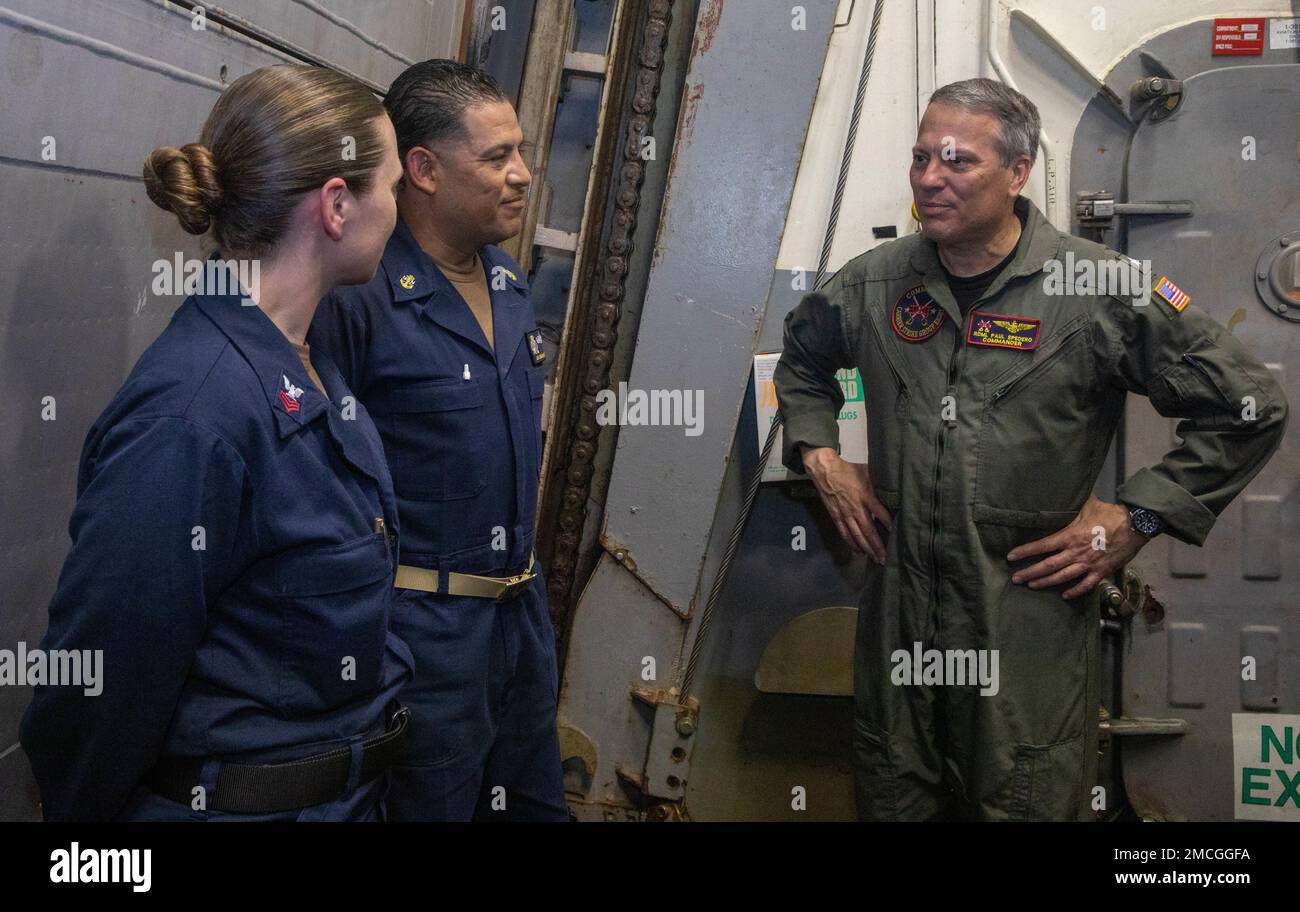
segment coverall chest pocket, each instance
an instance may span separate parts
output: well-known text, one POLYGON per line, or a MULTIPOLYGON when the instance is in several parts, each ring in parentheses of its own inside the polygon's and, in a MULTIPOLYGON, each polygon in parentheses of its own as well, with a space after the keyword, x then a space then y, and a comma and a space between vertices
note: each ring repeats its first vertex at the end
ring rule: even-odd
POLYGON ((481 457, 484 390, 478 381, 449 378, 393 388, 388 397, 390 431, 385 442, 396 491, 401 497, 419 501, 445 501, 475 497, 486 485, 481 457))
POLYGON ((303 549, 281 556, 275 569, 273 607, 280 619, 282 660, 279 687, 281 709, 291 712, 325 712, 369 697, 380 684, 385 656, 392 588, 389 550, 382 532, 336 545, 303 549))
POLYGON ((1091 489, 1090 469, 1098 442, 1089 438, 1090 417, 1095 411, 1089 326, 1082 320, 1046 340, 1037 352, 1007 352, 1025 360, 1003 371, 985 384, 974 495, 975 503, 996 509, 1029 512, 1074 510, 1079 500, 1077 489, 1091 489))

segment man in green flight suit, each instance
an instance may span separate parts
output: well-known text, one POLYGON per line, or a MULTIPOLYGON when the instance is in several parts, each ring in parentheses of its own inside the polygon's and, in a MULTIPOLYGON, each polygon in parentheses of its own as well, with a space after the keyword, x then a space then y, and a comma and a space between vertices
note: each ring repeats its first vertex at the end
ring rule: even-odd
POLYGON ((1178 287, 1107 248, 1057 231, 1021 193, 1036 157, 1041 119, 1031 100, 998 82, 973 78, 935 91, 919 127, 909 176, 922 232, 884 244, 848 262, 823 289, 809 294, 786 319, 784 349, 774 377, 784 424, 783 462, 811 477, 841 536, 869 558, 856 636, 853 754, 858 815, 864 819, 1085 819, 1096 767, 1098 583, 1121 570, 1152 537, 1164 533, 1200 546, 1218 515, 1268 460, 1283 438, 1287 412, 1286 396, 1267 370, 1178 287), (1178 417, 1180 442, 1157 466, 1140 469, 1118 488, 1116 505, 1091 496, 1129 391, 1148 396, 1160 415, 1178 417), (836 416, 844 400, 834 371, 855 366, 861 371, 868 413, 869 470, 839 458, 836 416))

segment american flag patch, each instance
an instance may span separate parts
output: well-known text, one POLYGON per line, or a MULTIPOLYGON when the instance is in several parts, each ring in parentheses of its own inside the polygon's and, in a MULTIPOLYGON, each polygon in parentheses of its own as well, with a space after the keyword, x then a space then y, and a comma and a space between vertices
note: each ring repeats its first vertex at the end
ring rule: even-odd
POLYGON ((1176 312, 1181 312, 1190 301, 1190 297, 1166 277, 1162 277, 1155 288, 1155 293, 1167 301, 1176 312))

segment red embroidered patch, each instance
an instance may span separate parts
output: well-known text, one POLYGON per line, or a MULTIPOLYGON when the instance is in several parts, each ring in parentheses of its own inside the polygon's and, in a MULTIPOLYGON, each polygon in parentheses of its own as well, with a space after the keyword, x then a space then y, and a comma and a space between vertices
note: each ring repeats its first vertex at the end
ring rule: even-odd
POLYGON ((922 284, 908 290, 896 301, 891 313, 891 324, 897 336, 910 343, 920 343, 933 336, 943 324, 946 314, 928 293, 922 284))

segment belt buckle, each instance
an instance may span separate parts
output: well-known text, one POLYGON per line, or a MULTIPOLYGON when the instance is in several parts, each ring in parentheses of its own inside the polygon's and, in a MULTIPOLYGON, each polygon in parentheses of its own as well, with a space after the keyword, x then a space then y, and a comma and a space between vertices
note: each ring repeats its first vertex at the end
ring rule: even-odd
POLYGON ((507 578, 505 587, 495 601, 500 603, 512 600, 522 593, 535 576, 535 574, 527 573, 507 578))

